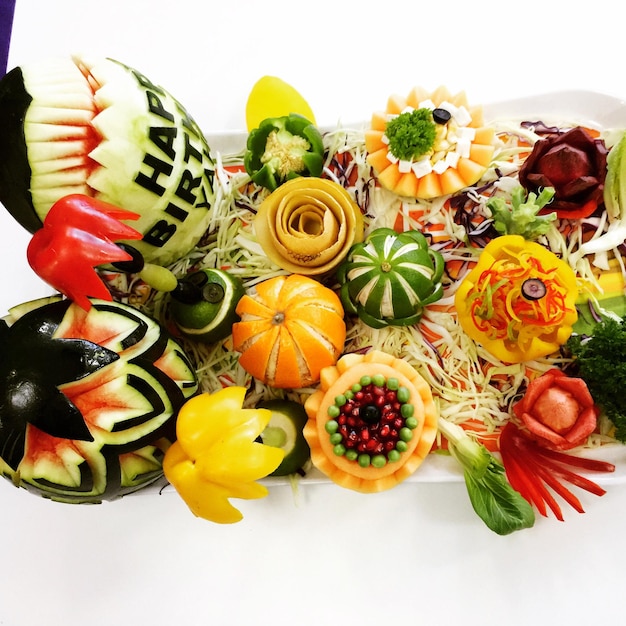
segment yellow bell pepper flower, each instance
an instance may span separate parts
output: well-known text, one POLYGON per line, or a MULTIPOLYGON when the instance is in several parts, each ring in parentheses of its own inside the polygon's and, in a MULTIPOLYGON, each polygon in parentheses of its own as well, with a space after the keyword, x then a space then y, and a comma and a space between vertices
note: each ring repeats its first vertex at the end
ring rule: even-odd
POLYGON ((268 424, 271 416, 271 411, 267 409, 242 409, 246 388, 234 386, 222 389, 211 394, 205 393, 188 400, 180 410, 176 424, 177 439, 167 451, 163 463, 164 474, 196 516, 218 523, 235 523, 243 518, 241 512, 230 503, 229 498, 253 499, 265 497, 268 493, 267 488, 256 481, 272 473, 283 460, 284 450, 255 441, 268 424))
POLYGON ((528 241, 518 235, 505 235, 494 239, 484 248, 476 265, 462 281, 455 295, 455 304, 460 324, 467 334, 500 361, 507 363, 520 363, 552 354, 568 340, 578 316, 575 304, 578 296, 578 287, 575 274, 569 265, 540 244, 528 241))

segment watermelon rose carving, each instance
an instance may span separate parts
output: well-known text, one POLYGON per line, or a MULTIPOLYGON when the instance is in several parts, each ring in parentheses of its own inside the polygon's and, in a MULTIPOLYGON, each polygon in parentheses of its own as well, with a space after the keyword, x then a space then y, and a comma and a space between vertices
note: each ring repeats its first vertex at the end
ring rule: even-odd
POLYGON ((54 500, 73 503, 94 502, 114 499, 150 484, 162 476, 161 462, 165 452, 175 437, 175 419, 182 404, 197 391, 197 379, 189 361, 175 341, 152 319, 135 309, 119 303, 94 300, 88 312, 70 301, 60 300, 22 304, 11 326, 5 321, 0 322, 0 348, 3 354, 0 375, 0 472, 17 485, 54 500))

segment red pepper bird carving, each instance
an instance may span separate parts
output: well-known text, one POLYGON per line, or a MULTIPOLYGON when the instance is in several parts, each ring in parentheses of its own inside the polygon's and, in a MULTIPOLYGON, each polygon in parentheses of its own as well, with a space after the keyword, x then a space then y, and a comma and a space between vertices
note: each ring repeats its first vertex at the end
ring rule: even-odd
POLYGON ((95 198, 78 194, 72 194, 62 198, 53 205, 44 219, 43 227, 35 232, 27 248, 27 258, 30 266, 40 278, 87 311, 92 306, 89 297, 112 300, 111 294, 94 268, 105 264, 132 260, 131 255, 115 243, 115 241, 141 239, 143 234, 119 220, 138 220, 139 215, 95 198))

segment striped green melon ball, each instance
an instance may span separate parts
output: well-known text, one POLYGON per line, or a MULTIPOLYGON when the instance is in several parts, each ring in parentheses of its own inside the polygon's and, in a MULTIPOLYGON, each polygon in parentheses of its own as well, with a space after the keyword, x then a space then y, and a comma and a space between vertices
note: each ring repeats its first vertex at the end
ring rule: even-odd
POLYGON ((365 241, 352 247, 346 259, 339 268, 338 277, 342 284, 340 293, 343 305, 349 313, 357 314, 368 325, 377 328, 389 325, 410 325, 418 322, 426 306, 440 299, 443 294, 442 280, 444 268, 443 255, 429 247, 426 238, 416 230, 399 233, 387 228, 379 228, 371 233, 365 241))

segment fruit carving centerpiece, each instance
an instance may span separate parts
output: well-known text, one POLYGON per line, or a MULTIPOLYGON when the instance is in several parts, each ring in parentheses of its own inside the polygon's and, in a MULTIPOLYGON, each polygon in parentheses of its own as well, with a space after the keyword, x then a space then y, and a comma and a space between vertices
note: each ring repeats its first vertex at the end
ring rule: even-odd
MULTIPOLYGON (((601 291, 597 268, 609 267, 610 242, 623 231, 619 157, 588 129, 564 129, 539 122, 484 122, 480 107, 470 107, 464 95, 416 88, 406 97, 391 96, 385 112, 374 113, 369 127, 320 131, 303 98, 280 80, 267 76, 254 86, 246 107, 248 139, 241 152, 213 158, 199 129, 180 104, 142 74, 117 62, 76 59, 53 66, 56 72, 17 67, 0 85, 0 114, 11 130, 0 142, 0 198, 14 217, 34 234, 28 254, 34 269, 70 300, 20 310, 1 332, 12 359, 1 372, 7 381, 1 424, 3 471, 15 482, 68 502, 120 495, 159 475, 161 457, 167 478, 195 514, 225 524, 242 518, 229 499, 262 497, 268 490, 255 481, 267 475, 306 475, 313 467, 343 487, 370 494, 392 488, 416 472, 435 446, 461 465, 472 506, 490 528, 502 535, 534 524, 533 510, 561 512, 545 494, 544 481, 580 511, 564 480, 601 495, 602 489, 550 464, 570 464, 570 450, 545 450, 546 442, 566 440, 581 445, 615 442, 614 433, 567 352, 580 329, 578 312, 601 291), (71 280, 69 250, 81 251, 81 280, 71 280), (601 201, 607 165, 609 170, 605 221, 601 201), (551 181, 550 188, 525 187, 528 181, 551 181), (584 173, 584 183, 568 180, 568 172, 584 173), (59 353, 64 355, 57 372, 50 365, 59 353), (39 410, 49 400, 55 416, 39 410), (559 214, 549 211, 553 198, 559 203, 559 214), (504 264, 494 250, 508 252, 504 264)), ((611 465, 574 459, 571 466, 611 472, 611 465)))
POLYGON ((437 412, 429 385, 407 362, 373 349, 364 356, 353 354, 343 356, 336 365, 323 370, 320 388, 306 400, 305 408, 309 417, 304 433, 310 447, 314 464, 332 480, 341 486, 365 493, 387 490, 400 483, 416 470, 429 453, 437 432, 437 412))

